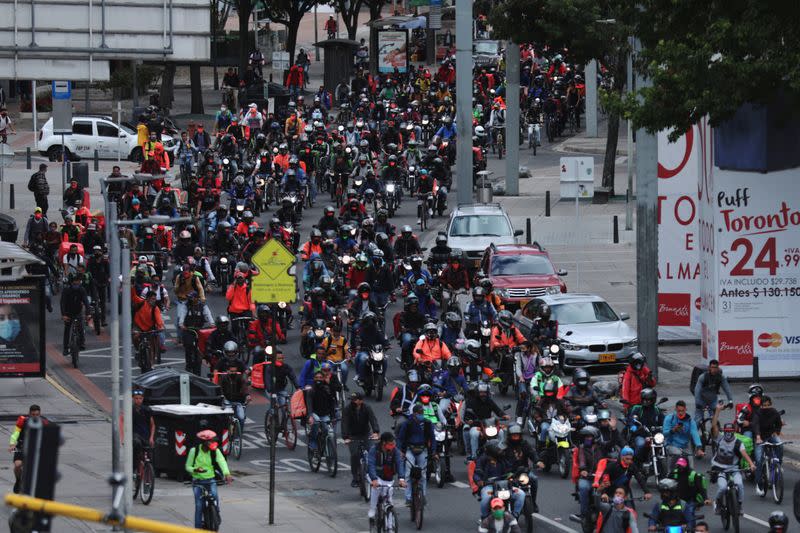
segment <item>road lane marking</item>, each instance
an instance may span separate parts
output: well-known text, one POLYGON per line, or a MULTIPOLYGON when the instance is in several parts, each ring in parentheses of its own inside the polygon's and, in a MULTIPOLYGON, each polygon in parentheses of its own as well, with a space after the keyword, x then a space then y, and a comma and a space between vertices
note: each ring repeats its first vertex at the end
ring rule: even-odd
POLYGON ((46 373, 45 379, 65 396, 73 401, 78 404, 82 403, 78 398, 71 393, 50 375, 46 373))
POLYGON ((755 523, 763 527, 769 528, 770 527, 769 523, 751 515, 744 513, 743 517, 750 521, 755 523))
POLYGON ((562 531, 565 531, 569 533, 579 533, 577 530, 570 528, 559 522, 538 513, 534 513, 533 516, 536 519, 546 523, 562 531))
POLYGON ((450 482, 449 484, 457 488, 469 488, 469 484, 458 481, 453 481, 455 482, 450 482))

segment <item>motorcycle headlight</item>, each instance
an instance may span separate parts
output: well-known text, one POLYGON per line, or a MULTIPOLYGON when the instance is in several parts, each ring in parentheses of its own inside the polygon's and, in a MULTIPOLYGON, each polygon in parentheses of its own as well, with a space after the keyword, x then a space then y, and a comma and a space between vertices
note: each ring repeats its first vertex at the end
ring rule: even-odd
POLYGON ((282 302, 278 302, 278 307, 282 309, 285 309, 287 305, 286 302, 280 301, 282 302))
POLYGON ((511 491, 507 489, 498 490, 497 497, 503 500, 507 500, 510 499, 511 493, 511 491))
POLYGON ((495 426, 489 426, 485 428, 485 435, 488 437, 494 437, 498 435, 498 428, 495 426))
POLYGON ((446 432, 437 430, 438 431, 434 431, 435 440, 438 442, 442 442, 445 440, 446 436, 446 432))
POLYGON ((342 260, 341 260, 344 265, 349 265, 352 260, 352 258, 350 256, 346 255, 342 257, 342 260))
POLYGON ((237 212, 243 212, 244 210, 244 205, 240 204, 236 206, 236 207, 237 212))
POLYGON ((395 185, 394 183, 390 183, 386 185, 386 188, 387 192, 391 193, 395 192, 395 185))
POLYGON ((654 435, 653 439, 654 443, 658 445, 662 445, 664 443, 665 439, 664 434, 659 432, 654 435))
POLYGON ((265 353, 268 355, 272 355, 273 351, 273 347, 270 345, 268 345, 265 349, 265 353))
POLYGON ((416 167, 412 165, 413 166, 409 166, 408 169, 409 173, 411 173, 415 172, 416 168, 416 167))
POLYGON ((224 158, 222 162, 223 162, 224 165, 228 165, 230 162, 231 161, 227 158, 224 158))
POLYGON ((481 335, 485 337, 488 337, 491 333, 491 329, 489 328, 481 328, 481 335))
POLYGON ((518 482, 522 485, 528 485, 530 480, 528 474, 524 473, 521 473, 518 477, 518 482))
POLYGON ((324 334, 324 330, 320 329, 315 329, 314 331, 314 335, 319 338, 321 338, 324 334))
POLYGON ((382 361, 384 358, 384 353, 382 352, 373 352, 372 356, 373 360, 378 361, 382 361))
POLYGON ((221 265, 225 265, 229 262, 228 261, 227 257, 221 257, 219 261, 221 265))
POLYGON ((559 354, 561 350, 558 344, 552 344, 549 349, 552 356, 553 355, 557 355, 559 354))
POLYGON ((555 285, 553 286, 548 286, 546 289, 546 294, 560 294, 561 290, 560 286, 555 285))

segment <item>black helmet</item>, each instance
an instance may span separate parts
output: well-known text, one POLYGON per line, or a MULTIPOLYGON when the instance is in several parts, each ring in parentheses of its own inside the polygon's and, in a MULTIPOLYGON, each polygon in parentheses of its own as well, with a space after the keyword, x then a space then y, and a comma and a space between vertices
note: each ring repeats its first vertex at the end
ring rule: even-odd
POLYGON ((777 510, 771 513, 769 517, 768 522, 772 532, 779 533, 784 533, 788 528, 789 520, 786 514, 783 511, 777 510))
POLYGON ((551 315, 551 311, 549 305, 545 304, 541 304, 539 308, 539 312, 538 313, 540 318, 545 320, 549 320, 551 315))
POLYGON ((500 459, 502 452, 500 448, 497 444, 491 443, 485 447, 485 454, 491 458, 496 460, 500 459))
POLYGON ((460 370, 461 364, 461 363, 460 359, 456 356, 452 356, 447 360, 446 365, 449 369, 455 369, 460 370))
POLYGON ((313 288, 312 288, 310 292, 310 296, 313 301, 318 301, 322 299, 324 295, 324 289, 321 289, 323 288, 318 286, 313 288))
POLYGON ((572 380, 574 384, 580 388, 584 389, 588 387, 590 381, 590 377, 587 371, 583 368, 579 368, 574 371, 572 380))
POLYGON ((448 241, 447 236, 441 233, 439 233, 435 239, 435 245, 441 247, 442 247, 446 246, 448 241))
POLYGON ((599 429, 595 427, 590 425, 585 425, 579 432, 579 436, 582 438, 587 438, 600 439, 601 435, 599 429))
POLYGON ((260 316, 259 317, 263 314, 268 316, 271 312, 269 305, 265 304, 259 304, 257 307, 257 316, 260 316))
POLYGON ((651 406, 655 404, 656 398, 656 391, 651 388, 646 388, 641 391, 641 402, 643 406, 651 406))
POLYGON ((472 296, 474 301, 478 302, 479 301, 481 302, 485 300, 486 294, 486 290, 481 287, 475 287, 472 291, 472 296))
POLYGON ((752 398, 756 396, 762 396, 764 392, 763 387, 759 384, 751 384, 748 389, 748 393, 750 398, 752 398))
POLYGON ((371 290, 370 284, 366 282, 362 282, 358 285, 357 290, 359 294, 366 292, 370 292, 371 290))
POLYGON ((511 312, 507 310, 501 310, 497 316, 497 320, 500 326, 504 328, 510 328, 513 324, 513 316, 511 312))
POLYGON ((368 311, 362 316, 361 320, 362 324, 375 324, 377 321, 377 316, 374 312, 368 311))
POLYGON ((420 396, 425 395, 429 396, 433 396, 433 391, 432 387, 428 384, 421 384, 418 389, 417 395, 420 396))
POLYGON ((228 316, 224 315, 219 315, 221 316, 218 316, 215 322, 217 329, 224 328, 226 328, 230 326, 230 320, 228 316))

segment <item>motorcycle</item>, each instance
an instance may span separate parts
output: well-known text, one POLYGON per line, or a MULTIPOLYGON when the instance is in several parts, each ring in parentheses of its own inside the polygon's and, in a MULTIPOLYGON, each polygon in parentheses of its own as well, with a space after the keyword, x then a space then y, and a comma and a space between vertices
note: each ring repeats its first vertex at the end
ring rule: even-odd
POLYGON ((385 197, 385 206, 388 212, 388 217, 394 217, 395 212, 399 205, 399 198, 397 184, 393 181, 388 181, 385 186, 386 190, 385 197))
POLYGON ((322 342, 328 334, 326 323, 323 319, 313 319, 307 326, 307 330, 301 339, 301 344, 300 348, 301 354, 306 360, 316 353, 317 348, 322 342))
POLYGON ((492 326, 488 319, 484 319, 480 324, 474 324, 468 323, 465 327, 465 334, 468 339, 478 340, 481 345, 481 359, 486 362, 489 358, 489 349, 492 326))
POLYGON ((416 166, 410 165, 408 169, 406 180, 406 187, 409 191, 409 194, 413 194, 417 187, 418 178, 417 175, 418 170, 416 166))
POLYGON ((440 186, 436 196, 435 202, 435 206, 434 211, 441 217, 447 208, 447 194, 448 192, 446 187, 440 186))
POLYGON ((385 349, 383 345, 378 344, 371 347, 368 353, 367 363, 367 370, 365 374, 365 379, 362 385, 366 396, 370 396, 374 390, 375 396, 377 402, 382 401, 385 383, 384 368, 384 362, 386 358, 385 349))
POLYGON ((272 312, 276 322, 278 323, 284 333, 286 333, 291 327, 294 319, 291 308, 286 302, 281 301, 272 306, 272 312))
POLYGON ((544 464, 544 471, 549 472, 553 465, 557 463, 560 476, 565 480, 571 472, 572 464, 571 451, 572 445, 571 438, 572 426, 568 418, 564 416, 559 416, 551 419, 548 436, 540 453, 541 460, 544 464))
POLYGON ((234 260, 226 255, 221 255, 216 263, 216 268, 215 277, 219 286, 220 286, 224 292, 233 280, 233 271, 235 267, 235 263, 234 260))
POLYGON ((514 364, 515 356, 508 347, 501 347, 496 350, 495 355, 497 359, 497 366, 494 374, 495 378, 500 380, 498 383, 499 390, 502 395, 506 395, 509 389, 514 390, 514 385, 516 377, 514 369, 514 364))

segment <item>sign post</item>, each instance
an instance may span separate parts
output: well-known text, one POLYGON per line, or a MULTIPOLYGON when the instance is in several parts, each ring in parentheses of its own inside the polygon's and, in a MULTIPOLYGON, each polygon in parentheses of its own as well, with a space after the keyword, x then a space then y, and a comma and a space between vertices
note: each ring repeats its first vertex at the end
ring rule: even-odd
POLYGON ((62 187, 66 188, 66 171, 67 159, 65 156, 65 149, 64 136, 72 133, 72 115, 71 92, 71 81, 52 81, 52 88, 53 133, 56 135, 61 135, 62 143, 61 147, 62 165, 62 187))

